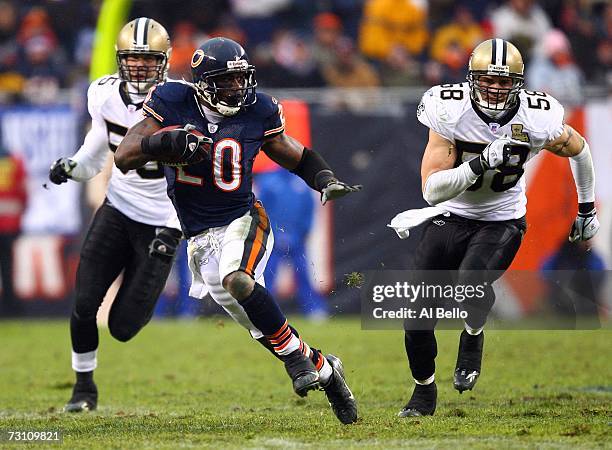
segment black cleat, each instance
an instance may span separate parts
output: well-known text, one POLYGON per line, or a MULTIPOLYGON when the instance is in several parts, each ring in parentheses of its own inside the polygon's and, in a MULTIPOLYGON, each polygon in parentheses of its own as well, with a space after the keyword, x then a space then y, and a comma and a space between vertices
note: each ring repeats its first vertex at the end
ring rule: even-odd
POLYGON ((484 332, 474 336, 463 330, 460 337, 459 349, 456 366, 454 374, 454 388, 460 392, 473 389, 480 374, 484 339, 484 332))
POLYGON ((296 350, 285 357, 284 362, 286 370, 293 382, 293 390, 301 397, 305 397, 310 390, 319 389, 319 375, 312 361, 299 350, 296 350))
POLYGON ((416 384, 411 399, 398 414, 398 417, 402 418, 411 417, 416 417, 429 415, 433 415, 436 409, 437 391, 437 387, 435 381, 428 385, 422 385, 416 384))
POLYGON ((64 412, 74 412, 72 413, 87 411, 94 411, 97 407, 97 398, 98 394, 96 385, 92 380, 91 384, 75 384, 71 398, 64 408, 64 412))
POLYGON ((345 380, 343 365, 340 359, 330 354, 325 357, 334 371, 327 384, 321 386, 325 393, 332 409, 337 418, 344 424, 350 424, 356 422, 357 418, 357 405, 354 397, 350 389, 345 380))

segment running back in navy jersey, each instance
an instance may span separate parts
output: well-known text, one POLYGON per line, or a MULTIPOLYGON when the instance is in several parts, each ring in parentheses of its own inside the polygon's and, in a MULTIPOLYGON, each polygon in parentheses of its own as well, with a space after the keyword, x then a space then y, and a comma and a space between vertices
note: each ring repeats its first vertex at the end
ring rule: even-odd
POLYGON ((223 118, 218 124, 211 123, 205 117, 197 100, 195 91, 189 84, 181 82, 165 82, 151 90, 143 108, 145 115, 155 118, 163 126, 193 124, 197 130, 214 140, 210 159, 185 167, 164 167, 168 186, 168 194, 176 208, 183 231, 187 237, 194 236, 208 228, 227 225, 250 210, 254 202, 252 187, 252 168, 254 160, 265 139, 284 132, 284 121, 280 104, 271 96, 258 92, 256 102, 235 116, 223 118))

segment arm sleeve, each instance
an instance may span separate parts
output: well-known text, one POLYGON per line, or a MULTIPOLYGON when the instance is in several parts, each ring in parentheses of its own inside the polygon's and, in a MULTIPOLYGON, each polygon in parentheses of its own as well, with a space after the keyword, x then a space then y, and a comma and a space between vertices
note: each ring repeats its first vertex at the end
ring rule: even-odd
POLYGON ((95 102, 95 91, 94 93, 93 83, 88 92, 88 107, 89 113, 92 118, 92 125, 82 145, 77 152, 71 159, 77 163, 70 175, 73 180, 78 181, 86 181, 92 178, 102 170, 105 164, 109 150, 106 126, 97 106, 95 102))
POLYGON ((591 153, 589 146, 585 140, 583 150, 577 155, 570 158, 570 165, 573 177, 576 185, 578 200, 579 203, 590 203, 595 201, 595 176, 591 153))
POLYGON ((423 195, 424 199, 433 206, 453 198, 464 192, 469 187, 476 182, 479 177, 470 166, 470 161, 466 161, 457 167, 452 169, 442 170, 432 174, 426 179, 423 195))

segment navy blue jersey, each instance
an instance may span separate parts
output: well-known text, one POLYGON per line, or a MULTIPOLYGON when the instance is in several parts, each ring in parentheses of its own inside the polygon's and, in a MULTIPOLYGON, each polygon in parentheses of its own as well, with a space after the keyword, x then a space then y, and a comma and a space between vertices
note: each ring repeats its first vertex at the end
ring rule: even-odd
POLYGON ((200 132, 213 139, 211 159, 185 167, 164 167, 168 186, 168 194, 176 209, 184 234, 188 237, 196 235, 208 228, 226 225, 250 210, 254 202, 252 187, 252 169, 254 160, 265 139, 284 132, 284 120, 281 107, 275 98, 258 92, 256 102, 232 117, 226 117, 216 124, 207 120, 196 98, 195 88, 183 82, 166 82, 158 85, 150 91, 143 107, 144 114, 156 119, 164 126, 193 124, 200 132))

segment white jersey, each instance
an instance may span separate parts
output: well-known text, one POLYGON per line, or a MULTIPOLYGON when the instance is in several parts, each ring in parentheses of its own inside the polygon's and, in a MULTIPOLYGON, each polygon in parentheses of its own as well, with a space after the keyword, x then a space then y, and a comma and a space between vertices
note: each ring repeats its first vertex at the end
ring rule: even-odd
MULTIPOLYGON (((136 103, 128 94, 125 83, 116 74, 102 77, 92 82, 88 90, 88 108, 92 121, 92 127, 79 150, 71 159, 77 163, 71 174, 72 178, 77 181, 84 181, 90 179, 102 170, 108 155, 108 150, 115 151, 130 127, 143 120, 142 108, 143 96, 136 103)), ((167 185, 163 171, 163 167, 156 162, 149 162, 143 167, 123 173, 113 163, 111 176, 106 196, 113 206, 132 220, 149 225, 178 227, 175 210, 167 194, 167 185)))
POLYGON ((525 215, 527 199, 525 193, 524 164, 544 147, 546 143, 559 137, 563 131, 563 107, 552 96, 539 92, 520 90, 518 104, 508 113, 498 119, 492 119, 472 105, 468 83, 434 86, 425 93, 417 110, 417 116, 419 121, 454 144, 457 152, 457 160, 455 166, 472 159, 482 152, 487 145, 495 139, 507 136, 513 139, 510 161, 496 171, 486 171, 473 185, 460 195, 438 205, 451 213, 471 219, 494 221, 506 220, 519 218, 525 215))

